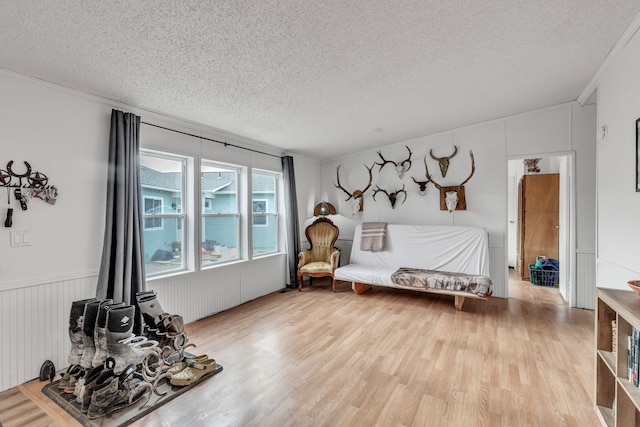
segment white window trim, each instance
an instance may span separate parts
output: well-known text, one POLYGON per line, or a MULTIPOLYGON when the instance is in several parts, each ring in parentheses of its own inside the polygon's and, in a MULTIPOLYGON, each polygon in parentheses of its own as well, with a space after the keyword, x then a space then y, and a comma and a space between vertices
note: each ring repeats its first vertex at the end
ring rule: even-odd
MULTIPOLYGON (((191 237, 189 230, 188 219, 190 210, 194 208, 190 204, 190 196, 189 192, 187 171, 190 157, 183 155, 167 151, 148 148, 141 148, 140 153, 140 157, 146 157, 180 162, 182 175, 180 208, 174 213, 164 213, 165 209, 171 205, 164 205, 164 198, 162 204, 162 209, 163 213, 154 215, 150 214, 143 214, 143 231, 148 231, 159 230, 158 228, 152 229, 144 228, 144 219, 151 218, 161 218, 164 230, 164 218, 169 219, 176 219, 178 224, 182 223, 182 229, 176 225, 176 232, 181 232, 182 236, 181 246, 182 248, 181 252, 182 264, 170 269, 153 273, 146 272, 146 280, 152 280, 161 279, 192 270, 190 266, 190 259, 192 255, 189 251, 188 247, 191 237)), ((156 188, 144 184, 142 188, 167 190, 163 188, 156 188)), ((160 198, 152 195, 143 195, 143 207, 144 205, 144 198, 160 198)))
POLYGON ((198 224, 197 232, 201 239, 204 231, 202 227, 203 218, 222 217, 236 217, 237 229, 235 229, 237 246, 237 257, 227 260, 222 261, 206 262, 199 253, 199 268, 202 271, 245 260, 243 247, 247 243, 242 240, 243 230, 243 222, 244 212, 239 209, 244 198, 241 186, 242 181, 246 173, 245 169, 240 165, 214 161, 209 159, 200 158, 200 164, 198 170, 199 184, 198 184, 201 209, 198 224), (235 172, 236 176, 236 188, 235 192, 223 191, 216 192, 210 197, 204 197, 215 199, 216 194, 234 193, 236 197, 235 204, 235 212, 205 212, 202 191, 202 186, 203 166, 218 168, 231 172, 235 172))
MULTIPOLYGON (((256 259, 272 255, 279 252, 283 242, 282 229, 283 231, 283 224, 281 224, 281 218, 280 213, 283 208, 280 198, 283 190, 282 185, 282 173, 273 171, 261 169, 252 169, 250 174, 257 174, 270 176, 274 179, 273 198, 272 202, 274 206, 271 213, 269 206, 269 199, 267 198, 267 211, 259 216, 264 216, 267 220, 267 225, 254 225, 252 220, 250 223, 252 227, 258 227, 275 226, 275 238, 276 238, 274 250, 258 254, 255 253, 254 243, 252 238, 250 250, 252 259, 256 259), (272 225, 271 221, 274 221, 272 225)), ((253 187, 250 191, 252 200, 263 200, 262 198, 258 199, 253 199, 253 187)), ((253 205, 251 204, 251 210, 253 210, 253 205)))

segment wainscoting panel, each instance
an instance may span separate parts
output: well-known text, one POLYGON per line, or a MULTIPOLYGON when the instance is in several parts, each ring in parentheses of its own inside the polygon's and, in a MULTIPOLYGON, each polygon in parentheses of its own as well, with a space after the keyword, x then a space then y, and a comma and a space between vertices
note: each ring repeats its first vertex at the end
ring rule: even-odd
POLYGON ((73 301, 90 298, 95 295, 97 276, 91 276, 31 286, 25 286, 0 292, 0 370, 0 392, 38 377, 40 368, 45 360, 52 360, 57 370, 67 366, 67 358, 71 347, 68 332, 70 307, 73 301))
POLYGON ((344 266, 342 265, 347 265, 350 261, 350 255, 353 243, 353 240, 344 240, 338 239, 334 246, 340 250, 340 260, 339 265, 344 266))
POLYGON ((185 323, 188 323, 240 304, 240 268, 229 265, 202 271, 175 276, 168 278, 158 279, 147 282, 147 288, 156 290, 160 304, 165 312, 182 315, 185 323))
POLYGON ((286 254, 278 254, 247 262, 240 262, 192 273, 148 281, 146 286, 157 291, 159 300, 165 312, 182 315, 186 324, 236 306, 248 301, 286 287, 286 254))
POLYGON ((243 303, 282 289, 286 287, 287 258, 285 254, 278 255, 256 259, 252 261, 250 267, 242 269, 241 278, 241 302, 243 303))
POLYGON ((576 278, 576 299, 575 306, 578 308, 595 309, 596 289, 596 258, 595 251, 577 251, 576 278))
POLYGON ((490 275, 493 285, 493 296, 496 297, 506 298, 508 295, 508 270, 506 262, 506 253, 504 247, 493 247, 489 246, 490 268, 490 275))
MULTIPOLYGON (((71 345, 68 334, 69 316, 72 301, 95 297, 97 275, 93 274, 86 277, 74 278, 29 286, 22 284, 18 287, 0 291, 0 392, 38 377, 41 365, 47 359, 52 361, 58 370, 68 366, 67 360, 71 345)), ((250 300, 284 288, 286 280, 286 258, 283 253, 247 262, 237 263, 208 270, 148 281, 147 288, 156 290, 163 310, 170 313, 182 315, 186 323, 190 322, 233 307, 250 300)))

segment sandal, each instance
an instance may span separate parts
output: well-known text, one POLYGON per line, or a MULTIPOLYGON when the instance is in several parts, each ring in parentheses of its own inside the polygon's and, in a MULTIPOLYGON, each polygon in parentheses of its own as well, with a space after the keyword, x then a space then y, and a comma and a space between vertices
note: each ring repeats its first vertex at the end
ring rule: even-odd
POLYGON ((204 361, 210 358, 205 354, 203 355, 189 355, 184 357, 185 361, 185 362, 196 361, 204 361))
POLYGON ((210 358, 206 355, 201 355, 197 356, 193 355, 194 356, 185 356, 184 361, 178 362, 174 364, 166 371, 171 374, 174 375, 182 371, 189 366, 189 362, 200 362, 205 361, 210 358))
POLYGON ((177 386, 186 386, 191 384, 210 373, 215 369, 216 363, 214 359, 207 359, 203 360, 196 360, 187 362, 187 366, 181 371, 171 376, 170 384, 177 386))

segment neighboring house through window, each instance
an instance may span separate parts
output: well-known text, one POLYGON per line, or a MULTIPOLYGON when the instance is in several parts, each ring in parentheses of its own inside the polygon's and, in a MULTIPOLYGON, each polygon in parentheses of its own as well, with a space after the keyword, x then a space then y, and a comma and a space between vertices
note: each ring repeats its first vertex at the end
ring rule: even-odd
POLYGON ((253 216, 253 226, 261 226, 265 227, 268 226, 268 216, 264 215, 267 211, 267 199, 253 199, 252 203, 253 209, 252 208, 253 216))
MULTIPOLYGON (((162 198, 149 196, 144 196, 144 214, 147 215, 162 214, 162 198)), ((163 219, 156 217, 145 217, 144 220, 144 230, 161 230, 163 227, 163 219)))
POLYGON ((201 267, 207 267, 240 258, 241 251, 240 238, 240 215, 238 189, 238 183, 242 169, 237 166, 203 160, 200 169, 201 205, 203 209, 201 223, 201 267))
POLYGON ((258 256, 270 253, 276 252, 278 248, 278 216, 276 207, 278 206, 277 190, 279 174, 271 172, 254 170, 251 177, 252 209, 252 256, 258 256))
POLYGON ((186 159, 182 157, 149 151, 141 149, 140 160, 140 177, 144 210, 143 214, 144 230, 144 250, 146 275, 150 277, 185 269, 183 254, 185 207, 184 196, 186 159))

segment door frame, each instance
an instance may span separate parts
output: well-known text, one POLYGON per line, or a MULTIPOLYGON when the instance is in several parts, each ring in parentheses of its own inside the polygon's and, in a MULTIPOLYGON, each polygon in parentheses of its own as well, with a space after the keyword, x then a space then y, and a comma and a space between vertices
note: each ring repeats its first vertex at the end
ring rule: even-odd
MULTIPOLYGON (((507 183, 513 178, 509 173, 509 161, 521 161, 528 158, 557 158, 559 162, 560 185, 559 198, 559 217, 560 222, 559 239, 559 256, 560 268, 559 291, 564 299, 570 307, 575 307, 577 299, 576 272, 576 198, 575 167, 575 151, 566 151, 550 153, 538 153, 523 155, 506 156, 507 165, 505 169, 507 183)), ((516 203, 515 208, 517 213, 517 190, 518 180, 515 180, 515 201, 512 192, 507 184, 506 224, 507 248, 505 252, 505 266, 509 267, 509 247, 510 233, 517 232, 517 215, 515 227, 510 227, 509 220, 509 213, 512 208, 512 203, 516 203)))

